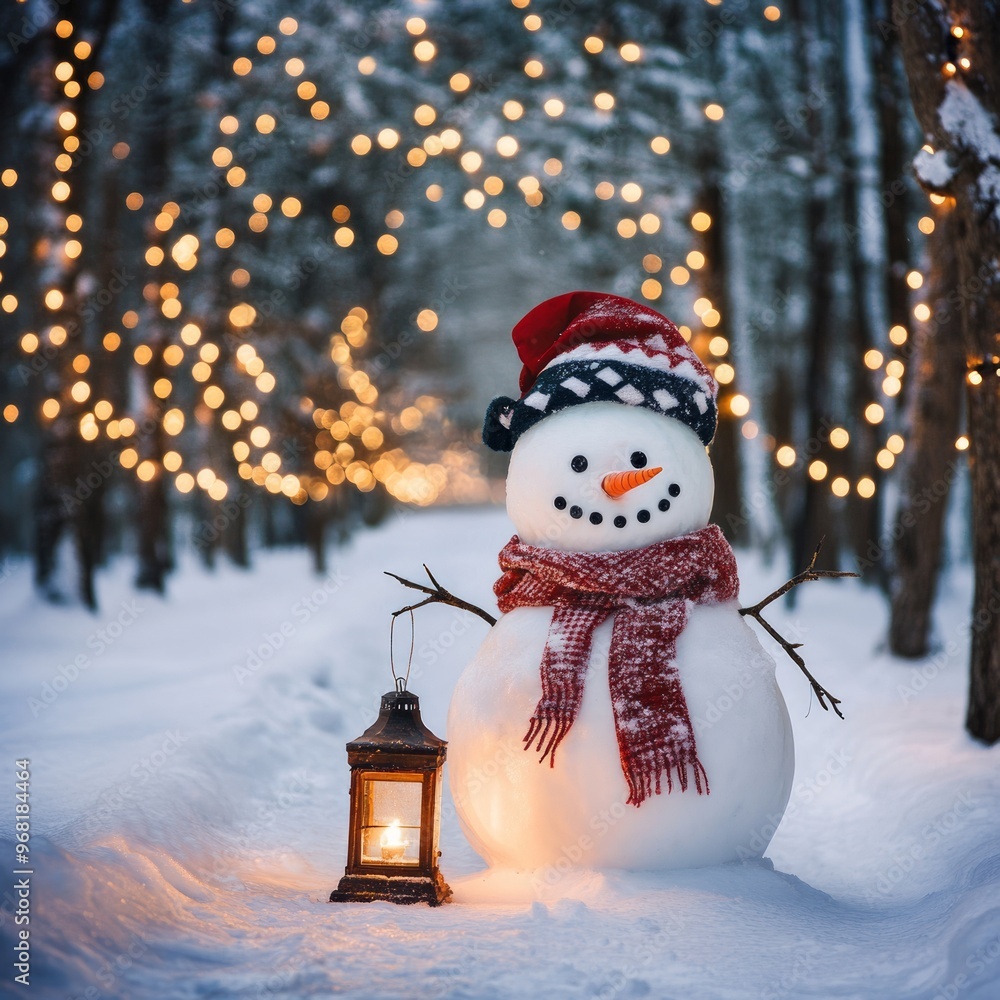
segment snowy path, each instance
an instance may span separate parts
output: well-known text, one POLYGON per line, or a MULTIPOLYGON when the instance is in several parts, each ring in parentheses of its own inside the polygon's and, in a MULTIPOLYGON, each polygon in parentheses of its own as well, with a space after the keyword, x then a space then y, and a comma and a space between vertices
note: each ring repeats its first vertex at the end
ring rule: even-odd
MULTIPOLYGON (((923 665, 926 676, 877 652, 885 617, 880 596, 853 583, 809 585, 792 617, 773 616, 786 635, 797 627, 810 667, 845 704, 846 723, 809 707, 808 688, 790 663, 778 671, 796 731, 798 767, 791 804, 763 863, 650 875, 543 872, 532 879, 485 878, 447 803, 442 823, 442 865, 457 902, 442 908, 326 904, 345 862, 348 776, 343 744, 369 725, 381 691, 388 690, 388 612, 403 603, 403 592, 380 574, 383 568, 414 576, 426 560, 445 585, 478 604, 490 605, 496 553, 510 532, 500 511, 436 511, 404 515, 334 555, 329 579, 310 577, 304 552, 260 553, 255 572, 182 570, 165 600, 133 593, 124 563, 101 579, 102 614, 47 608, 32 596, 28 567, 17 567, 0 584, 0 728, 8 786, 0 816, 4 870, 14 867, 14 759, 31 760, 32 989, 13 984, 12 875, 2 882, 3 996, 160 998, 227 997, 462 997, 847 998, 996 1000, 1000 995, 1000 750, 975 746, 962 734, 968 583, 961 573, 949 583, 939 618, 942 643, 951 654, 923 665)), ((478 620, 438 607, 419 612, 412 684, 430 728, 443 735, 450 690, 486 627, 478 620)), ((758 599, 785 575, 743 556, 744 599, 758 599)))

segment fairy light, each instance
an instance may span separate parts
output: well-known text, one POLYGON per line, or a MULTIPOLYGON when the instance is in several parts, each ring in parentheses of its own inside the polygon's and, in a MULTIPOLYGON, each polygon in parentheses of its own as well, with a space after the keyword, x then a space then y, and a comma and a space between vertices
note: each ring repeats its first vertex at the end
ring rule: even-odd
POLYGON ((413 53, 416 59, 421 62, 429 62, 435 58, 437 50, 433 42, 424 38, 413 46, 413 53))

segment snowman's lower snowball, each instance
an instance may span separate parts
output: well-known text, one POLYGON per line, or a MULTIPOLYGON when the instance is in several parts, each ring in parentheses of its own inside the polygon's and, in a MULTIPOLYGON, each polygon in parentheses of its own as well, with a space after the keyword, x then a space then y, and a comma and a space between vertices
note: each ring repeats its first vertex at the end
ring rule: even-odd
POLYGON ((702 763, 711 782, 711 795, 699 795, 693 790, 651 796, 639 808, 626 804, 629 793, 620 765, 607 676, 611 621, 597 627, 580 713, 560 746, 555 768, 539 763, 537 753, 524 750, 525 723, 540 697, 539 660, 548 632, 552 609, 520 608, 500 618, 457 684, 448 719, 450 783, 461 825, 471 843, 489 865, 524 870, 569 864, 595 868, 662 869, 702 866, 761 856, 781 817, 790 793, 794 766, 791 726, 774 677, 774 664, 732 603, 690 607, 687 625, 677 641, 677 661, 702 763))

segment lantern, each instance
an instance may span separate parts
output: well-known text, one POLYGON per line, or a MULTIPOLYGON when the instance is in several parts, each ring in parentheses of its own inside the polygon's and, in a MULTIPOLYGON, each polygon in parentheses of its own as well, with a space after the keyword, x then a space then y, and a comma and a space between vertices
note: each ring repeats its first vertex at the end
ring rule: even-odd
POLYGON ((406 904, 418 902, 440 905, 452 894, 437 866, 443 767, 447 743, 430 732, 421 720, 417 696, 405 690, 405 680, 399 678, 395 690, 382 696, 378 719, 362 736, 346 744, 351 775, 348 860, 344 876, 330 897, 330 902, 384 900, 406 904))

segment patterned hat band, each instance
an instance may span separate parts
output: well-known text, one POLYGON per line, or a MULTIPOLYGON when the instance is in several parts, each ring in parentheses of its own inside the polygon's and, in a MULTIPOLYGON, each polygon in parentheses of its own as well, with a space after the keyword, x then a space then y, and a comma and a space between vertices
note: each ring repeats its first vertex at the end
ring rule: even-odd
POLYGON ((502 396, 493 400, 487 411, 483 432, 484 443, 495 451, 510 451, 523 433, 545 417, 571 406, 592 402, 613 402, 646 408, 681 421, 692 429, 706 446, 712 441, 717 423, 717 409, 715 401, 698 383, 687 377, 651 367, 615 360, 578 359, 556 364, 547 368, 538 376, 529 392, 520 400, 502 396))

